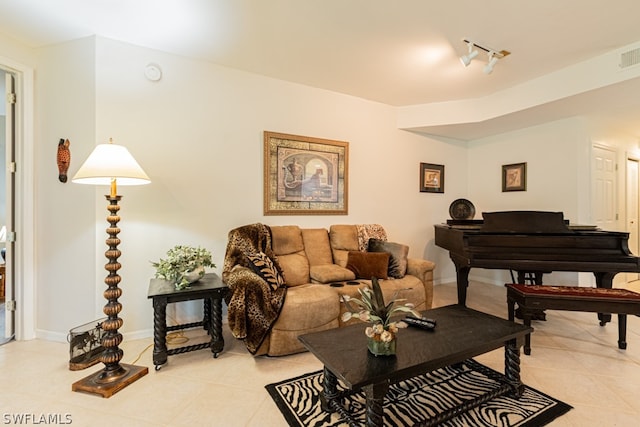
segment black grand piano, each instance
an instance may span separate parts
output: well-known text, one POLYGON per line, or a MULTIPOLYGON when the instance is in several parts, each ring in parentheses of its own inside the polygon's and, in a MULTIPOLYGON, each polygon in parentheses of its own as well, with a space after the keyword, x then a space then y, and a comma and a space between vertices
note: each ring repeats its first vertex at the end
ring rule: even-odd
POLYGON ((611 288, 614 275, 620 272, 640 272, 640 258, 631 254, 628 245, 629 234, 625 232, 602 231, 592 227, 570 227, 561 212, 521 211, 483 212, 483 220, 450 221, 446 224, 435 225, 435 244, 449 251, 456 269, 458 298, 458 303, 465 306, 469 272, 472 267, 491 269, 514 270, 518 272, 518 282, 522 284, 525 274, 533 275, 537 284, 542 284, 542 274, 554 271, 593 272, 598 287, 611 288))

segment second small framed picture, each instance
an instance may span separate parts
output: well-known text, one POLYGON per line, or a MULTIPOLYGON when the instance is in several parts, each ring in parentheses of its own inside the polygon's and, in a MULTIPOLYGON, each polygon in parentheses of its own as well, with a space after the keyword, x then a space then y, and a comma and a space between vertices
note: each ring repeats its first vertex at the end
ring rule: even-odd
POLYGON ((502 192, 519 191, 526 191, 526 171, 527 162, 521 163, 502 165, 502 192))
POLYGON ((444 193, 445 174, 444 169, 444 165, 440 165, 427 163, 420 163, 420 192, 444 193))

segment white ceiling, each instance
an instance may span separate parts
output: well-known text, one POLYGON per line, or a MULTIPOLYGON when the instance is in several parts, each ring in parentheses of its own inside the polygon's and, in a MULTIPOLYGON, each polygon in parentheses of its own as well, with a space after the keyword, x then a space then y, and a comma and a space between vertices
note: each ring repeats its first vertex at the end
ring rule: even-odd
MULTIPOLYGON (((395 0, 0 0, 0 32, 35 48, 95 34, 134 44, 203 60, 276 78, 351 95, 395 106, 426 104, 484 97, 639 41, 640 0, 540 0, 527 2, 510 0, 395 0), (492 74, 486 76, 482 71, 486 57, 482 54, 465 69, 457 58, 467 51, 463 37, 490 48, 510 51, 511 55, 500 60, 492 74)), ((433 128, 434 133, 465 139, 475 138, 508 128, 575 114, 592 115, 606 121, 615 120, 617 128, 640 137, 639 104, 628 90, 613 89, 610 96, 605 88, 594 95, 515 113, 490 122, 433 128)))

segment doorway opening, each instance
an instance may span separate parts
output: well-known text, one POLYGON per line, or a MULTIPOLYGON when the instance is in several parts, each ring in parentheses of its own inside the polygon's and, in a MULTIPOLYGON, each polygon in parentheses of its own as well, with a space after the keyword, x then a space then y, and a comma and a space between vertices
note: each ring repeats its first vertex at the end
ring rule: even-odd
POLYGON ((0 98, 4 118, 2 135, 5 141, 5 158, 6 166, 1 174, 5 177, 5 192, 6 204, 5 215, 6 227, 5 298, 4 330, 0 329, 0 339, 28 340, 36 338, 35 311, 35 224, 34 139, 34 68, 5 57, 0 56, 0 71, 3 75, 3 92, 10 92, 16 96, 3 94, 0 98))
POLYGON ((12 274, 15 264, 15 258, 13 254, 14 218, 14 168, 15 160, 14 156, 15 148, 15 100, 13 96, 15 92, 15 76, 11 73, 0 69, 0 99, 6 100, 0 106, 0 166, 5 173, 0 173, 0 345, 10 341, 15 337, 15 301, 12 274))

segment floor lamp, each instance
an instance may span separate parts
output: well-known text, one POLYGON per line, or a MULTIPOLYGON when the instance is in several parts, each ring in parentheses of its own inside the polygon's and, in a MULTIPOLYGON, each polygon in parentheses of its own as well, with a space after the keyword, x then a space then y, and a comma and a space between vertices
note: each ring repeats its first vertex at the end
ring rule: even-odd
POLYGON ((102 342, 104 350, 99 359, 105 366, 102 370, 73 383, 72 390, 94 394, 107 398, 114 394, 148 373, 148 368, 120 363, 124 352, 118 347, 122 340, 122 336, 118 331, 124 322, 117 316, 122 308, 118 300, 122 293, 119 287, 120 277, 117 273, 121 265, 117 260, 121 254, 117 247, 120 242, 117 236, 120 230, 116 225, 120 219, 118 213, 121 196, 117 195, 117 185, 139 185, 151 183, 149 178, 126 148, 120 145, 113 144, 111 139, 108 144, 98 144, 71 181, 77 183, 99 185, 109 185, 111 189, 110 194, 105 197, 109 203, 107 208, 110 213, 106 218, 110 225, 106 230, 109 237, 106 240, 108 248, 105 254, 109 262, 104 266, 108 273, 105 281, 107 288, 103 294, 107 302, 102 311, 108 318, 101 324, 104 331, 102 342))

